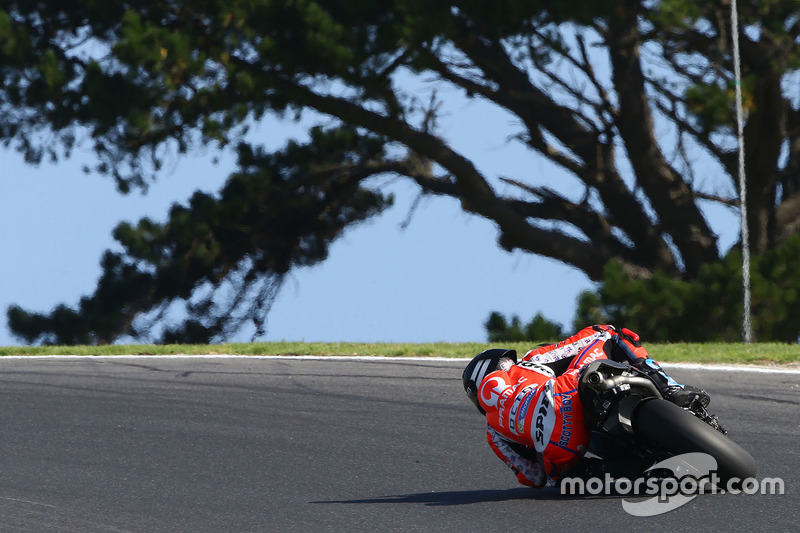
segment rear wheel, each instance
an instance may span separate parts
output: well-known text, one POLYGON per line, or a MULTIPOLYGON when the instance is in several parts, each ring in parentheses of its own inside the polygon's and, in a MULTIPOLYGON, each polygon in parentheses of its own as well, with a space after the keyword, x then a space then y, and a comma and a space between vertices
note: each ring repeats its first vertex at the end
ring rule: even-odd
POLYGON ((650 399, 641 403, 635 411, 632 424, 636 434, 659 448, 676 455, 685 453, 698 452, 709 454, 717 460, 717 474, 724 484, 732 478, 742 479, 753 477, 755 473, 755 462, 752 456, 737 444, 687 411, 668 401, 659 399, 650 399))

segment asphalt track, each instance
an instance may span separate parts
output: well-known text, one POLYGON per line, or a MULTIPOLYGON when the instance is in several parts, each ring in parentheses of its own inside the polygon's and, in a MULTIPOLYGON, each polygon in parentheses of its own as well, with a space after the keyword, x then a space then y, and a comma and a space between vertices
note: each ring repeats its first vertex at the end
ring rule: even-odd
POLYGON ((0 358, 0 531, 192 531, 438 531, 600 531, 616 529, 659 531, 796 531, 800 516, 798 440, 800 433, 800 375, 677 369, 670 371, 680 381, 701 385, 712 393, 712 406, 735 440, 756 457, 759 477, 781 477, 785 495, 701 495, 679 508, 651 518, 633 517, 622 510, 622 497, 565 497, 553 489, 537 490, 521 487, 485 444, 483 422, 463 394, 459 376, 465 361, 326 360, 231 358, 78 358, 74 359, 0 358))

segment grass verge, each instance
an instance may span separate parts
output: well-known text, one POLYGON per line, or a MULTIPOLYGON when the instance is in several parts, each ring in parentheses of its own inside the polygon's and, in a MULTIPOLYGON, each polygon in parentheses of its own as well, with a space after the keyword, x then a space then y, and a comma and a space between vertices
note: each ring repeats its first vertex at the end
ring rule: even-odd
MULTIPOLYGON (((199 355, 211 354, 264 355, 372 356, 405 357, 413 356, 470 357, 486 349, 503 347, 516 349, 522 355, 535 343, 360 343, 266 342, 261 343, 235 343, 212 345, 134 345, 76 346, 0 347, 0 356, 21 355, 170 355, 178 354, 199 355)), ((778 365, 800 364, 800 346, 791 344, 765 343, 744 344, 740 343, 693 343, 663 344, 653 343, 644 345, 653 358, 662 362, 677 362, 778 365)))

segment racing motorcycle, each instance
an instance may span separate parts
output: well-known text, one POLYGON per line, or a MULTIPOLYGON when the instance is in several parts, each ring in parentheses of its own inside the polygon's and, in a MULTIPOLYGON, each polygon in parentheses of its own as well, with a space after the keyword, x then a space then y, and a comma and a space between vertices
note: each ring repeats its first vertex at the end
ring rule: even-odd
MULTIPOLYGON (((672 457, 698 452, 712 456, 716 461, 716 474, 721 488, 735 478, 742 481, 755 475, 755 461, 750 454, 730 439, 715 415, 710 414, 697 397, 685 408, 664 399, 659 389, 648 376, 629 365, 608 360, 599 360, 589 364, 583 372, 579 381, 578 392, 589 427, 592 431, 589 452, 595 459, 588 462, 591 466, 586 474, 595 476, 607 473, 615 477, 636 478, 646 472, 645 476, 671 475, 650 468, 660 462, 672 457)), ((693 465, 685 464, 686 471, 692 472, 693 465)))

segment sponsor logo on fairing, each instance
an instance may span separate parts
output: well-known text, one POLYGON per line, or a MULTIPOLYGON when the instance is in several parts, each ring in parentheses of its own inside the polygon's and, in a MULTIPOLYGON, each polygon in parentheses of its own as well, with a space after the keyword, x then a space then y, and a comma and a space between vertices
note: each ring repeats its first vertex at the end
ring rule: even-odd
POLYGON ((479 396, 481 402, 487 407, 497 407, 501 413, 500 422, 502 425, 502 411, 505 410, 508 397, 513 393, 513 388, 501 376, 489 377, 482 383, 479 396))
POLYGON ((562 399, 561 411, 562 415, 562 429, 558 443, 560 446, 567 447, 572 434, 573 424, 572 417, 573 419, 572 410, 572 399, 568 396, 564 395, 562 399))
POLYGON ((537 386, 532 386, 530 390, 525 397, 520 407, 519 411, 517 415, 517 430, 519 433, 523 432, 527 413, 532 400, 536 395, 538 388, 537 386))
POLYGON ((518 429, 519 425, 517 421, 518 419, 517 415, 521 403, 525 395, 533 386, 527 386, 520 391, 515 397, 509 414, 509 428, 511 432, 518 435, 521 430, 518 429))
POLYGON ((534 445, 537 452, 542 453, 549 442, 555 423, 555 409, 553 409, 552 384, 552 380, 544 384, 544 389, 540 394, 537 402, 532 413, 533 421, 531 425, 531 434, 534 445))
POLYGON ((605 358, 605 354, 601 345, 598 345, 586 354, 584 354, 583 358, 580 363, 581 363, 581 367, 585 366, 599 359, 605 358))

